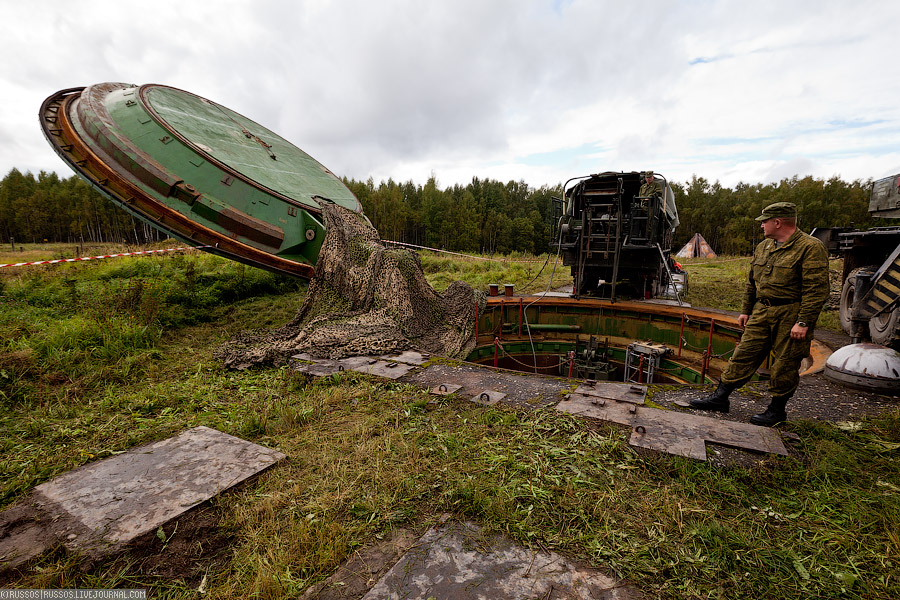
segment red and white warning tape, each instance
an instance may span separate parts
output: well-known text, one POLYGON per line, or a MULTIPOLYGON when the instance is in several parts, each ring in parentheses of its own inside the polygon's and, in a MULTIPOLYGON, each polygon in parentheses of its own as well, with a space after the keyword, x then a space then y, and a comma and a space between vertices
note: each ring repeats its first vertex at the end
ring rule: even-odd
POLYGON ((161 253, 173 251, 198 249, 210 247, 211 246, 198 246, 196 247, 183 247, 164 249, 133 252, 86 257, 27 262, 0 264, 0 268, 7 267, 14 267, 72 262, 84 261, 109 258, 157 253, 161 253))

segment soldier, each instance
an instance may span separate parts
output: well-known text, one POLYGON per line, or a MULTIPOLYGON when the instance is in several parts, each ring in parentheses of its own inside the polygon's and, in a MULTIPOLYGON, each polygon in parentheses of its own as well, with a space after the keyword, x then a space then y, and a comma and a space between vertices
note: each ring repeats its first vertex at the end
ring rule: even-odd
POLYGON ((830 293, 827 250, 819 240, 796 228, 796 204, 780 202, 767 206, 758 218, 766 238, 756 248, 738 322, 744 331, 715 392, 707 397, 689 402, 693 408, 724 412, 729 410, 729 394, 749 381, 756 370, 771 352, 772 358, 769 388, 772 395, 771 403, 763 413, 751 417, 750 422, 758 425, 771 426, 786 420, 786 404, 799 385, 799 364, 809 353, 813 330, 821 310, 830 293))
MULTIPOLYGON (((661 183, 655 181, 653 171, 648 171, 644 173, 645 183, 642 184, 638 195, 641 197, 650 197, 654 196, 662 198, 663 194, 663 187, 661 183)), ((646 204, 645 200, 641 203, 646 204)))

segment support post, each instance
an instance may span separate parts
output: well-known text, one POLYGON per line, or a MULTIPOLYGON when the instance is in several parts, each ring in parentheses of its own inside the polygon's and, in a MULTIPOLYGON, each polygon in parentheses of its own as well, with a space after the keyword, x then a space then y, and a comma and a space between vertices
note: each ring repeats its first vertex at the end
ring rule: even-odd
POLYGON ((520 298, 519 307, 519 321, 518 334, 520 338, 522 335, 523 309, 523 300, 524 299, 520 298))
POLYGON ((712 353, 712 340, 715 323, 715 319, 711 319, 710 326, 707 349, 704 355, 702 372, 701 375, 701 383, 704 383, 711 359, 712 353))

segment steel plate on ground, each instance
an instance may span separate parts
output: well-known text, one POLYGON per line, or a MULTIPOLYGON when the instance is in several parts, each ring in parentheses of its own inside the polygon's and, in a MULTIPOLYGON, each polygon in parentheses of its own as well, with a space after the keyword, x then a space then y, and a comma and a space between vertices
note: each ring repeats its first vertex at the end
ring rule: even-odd
POLYGON ((443 383, 431 389, 430 394, 444 396, 452 394, 462 389, 461 385, 447 383, 443 383))
MULTIPOLYGON (((611 600, 635 600, 641 597, 639 590, 623 581, 616 580, 598 569, 584 566, 573 560, 554 552, 526 548, 501 535, 489 534, 474 523, 464 522, 432 527, 362 596, 362 600, 380 600, 390 598, 464 600, 486 599, 495 600, 517 600, 525 598, 588 600, 603 598, 611 600)), ((332 583, 340 592, 327 598, 360 597, 342 594, 345 584, 341 581, 332 583)), ((358 575, 358 568, 344 574, 342 579, 358 575)))
POLYGON ((295 367, 297 371, 309 375, 316 377, 323 377, 332 375, 347 370, 340 362, 331 360, 322 360, 309 364, 300 364, 295 367))
MULTIPOLYGON (((240 483, 285 458, 280 452, 201 426, 160 441, 140 446, 123 453, 76 468, 36 487, 30 496, 38 518, 11 523, 12 527, 0 527, 4 534, 0 541, 0 563, 5 563, 10 555, 9 542, 19 544, 12 556, 13 562, 31 557, 60 543, 71 549, 93 556, 107 555, 138 538, 152 532, 201 503, 240 483)), ((7 514, 22 509, 14 507, 0 515, 0 524, 8 521, 7 514)))
POLYGON ((381 359, 389 361, 394 361, 419 366, 431 359, 431 355, 426 353, 425 354, 415 351, 408 351, 410 350, 394 355, 385 355, 380 357, 381 359))
POLYGON ((384 361, 364 356, 350 357, 338 360, 322 359, 316 359, 305 353, 291 357, 296 361, 304 361, 309 362, 313 364, 295 364, 296 371, 314 376, 327 376, 344 371, 351 371, 378 376, 394 380, 402 377, 415 368, 411 365, 393 361, 384 361))
POLYGON ((415 368, 411 365, 395 362, 379 361, 377 360, 369 364, 364 364, 350 368, 352 370, 358 372, 386 378, 394 380, 402 377, 415 368))
POLYGON ((770 428, 643 406, 635 406, 625 402, 606 402, 602 405, 597 402, 597 398, 572 393, 569 400, 559 403, 556 410, 630 426, 634 429, 628 443, 637 446, 706 461, 705 443, 710 442, 736 448, 784 455, 788 454, 778 431, 770 428))
POLYGON ((493 390, 485 390, 470 398, 474 402, 490 406, 497 403, 507 396, 505 393, 493 390))
POLYGON ((585 383, 579 386, 574 392, 576 394, 605 398, 638 404, 644 404, 648 386, 623 383, 607 382, 596 382, 592 384, 585 383))

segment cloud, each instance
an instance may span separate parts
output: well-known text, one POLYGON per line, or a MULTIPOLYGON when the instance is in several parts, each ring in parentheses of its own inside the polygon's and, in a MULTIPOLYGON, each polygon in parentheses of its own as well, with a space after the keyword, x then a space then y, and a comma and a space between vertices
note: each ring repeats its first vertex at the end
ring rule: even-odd
POLYGON ((521 180, 537 186, 596 171, 656 169, 677 182, 696 174, 724 183, 767 181, 792 174, 865 178, 900 168, 894 148, 900 117, 895 101, 900 83, 893 36, 884 25, 900 18, 900 6, 892 2, 795 1, 603 2, 584 0, 431 1, 387 0, 377 3, 352 0, 180 2, 160 0, 149 7, 102 0, 76 6, 60 0, 0 4, 0 20, 11 25, 0 43, 2 55, 16 58, 0 63, 0 169, 68 171, 42 138, 35 119, 42 99, 57 90, 107 81, 168 84, 199 94, 239 112, 286 137, 338 173, 349 177, 423 181, 434 171, 444 185, 468 182, 473 176, 521 180))

